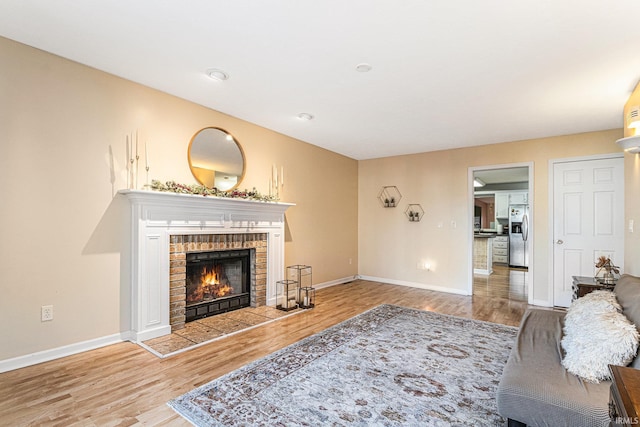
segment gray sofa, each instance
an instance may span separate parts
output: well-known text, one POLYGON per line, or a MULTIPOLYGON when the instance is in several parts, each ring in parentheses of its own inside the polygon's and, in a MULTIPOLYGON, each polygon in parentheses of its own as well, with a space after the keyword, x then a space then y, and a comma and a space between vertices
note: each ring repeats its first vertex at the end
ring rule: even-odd
MULTIPOLYGON (((509 426, 549 426, 602 427, 609 426, 608 408, 610 381, 604 381, 597 384, 587 382, 565 370, 561 363, 563 353, 561 345, 564 312, 541 309, 529 309, 523 316, 516 342, 507 361, 497 392, 497 405, 499 414, 509 420, 509 426)), ((618 281, 614 291, 626 317, 637 326, 640 325, 640 278, 624 274, 618 281)), ((640 369, 640 357, 636 357, 629 366, 640 369)))

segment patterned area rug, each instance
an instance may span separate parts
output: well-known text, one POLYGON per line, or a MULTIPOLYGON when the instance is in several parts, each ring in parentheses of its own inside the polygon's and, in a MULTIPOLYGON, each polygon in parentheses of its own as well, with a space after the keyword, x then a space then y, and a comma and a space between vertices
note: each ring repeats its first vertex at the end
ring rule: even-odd
POLYGON ((382 305, 234 371, 169 402, 170 407, 197 426, 221 426, 238 425, 261 426, 382 425, 446 426, 457 425, 488 426, 502 425, 504 421, 496 412, 495 394, 501 374, 516 336, 517 328, 390 305, 382 305))

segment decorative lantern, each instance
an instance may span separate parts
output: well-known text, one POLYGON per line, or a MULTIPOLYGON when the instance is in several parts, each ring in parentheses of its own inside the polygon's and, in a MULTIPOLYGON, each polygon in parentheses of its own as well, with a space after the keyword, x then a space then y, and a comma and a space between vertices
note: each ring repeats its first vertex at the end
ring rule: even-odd
POLYGON ((296 281, 298 288, 297 302, 300 306, 303 302, 301 292, 301 288, 308 287, 312 287, 312 267, 307 265, 293 265, 287 267, 287 279, 296 281))
POLYGON ((307 309, 315 307, 315 296, 316 292, 315 288, 311 287, 301 287, 300 290, 300 302, 299 304, 300 308, 307 309))
POLYGON ((276 282, 276 302, 276 308, 285 311, 289 311, 297 308, 298 306, 296 299, 298 292, 298 283, 294 280, 282 280, 276 282))

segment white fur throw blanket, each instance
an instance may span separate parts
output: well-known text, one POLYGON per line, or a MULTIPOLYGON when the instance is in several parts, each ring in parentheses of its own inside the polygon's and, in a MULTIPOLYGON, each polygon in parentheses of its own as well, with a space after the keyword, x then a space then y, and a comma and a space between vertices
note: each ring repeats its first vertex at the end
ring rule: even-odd
POLYGON ((636 354, 638 348, 639 334, 635 325, 624 316, 613 292, 601 290, 592 292, 574 301, 569 308, 565 317, 564 334, 561 343, 565 353, 562 363, 565 369, 589 382, 597 382, 610 379, 608 364, 626 366, 632 361, 636 354))

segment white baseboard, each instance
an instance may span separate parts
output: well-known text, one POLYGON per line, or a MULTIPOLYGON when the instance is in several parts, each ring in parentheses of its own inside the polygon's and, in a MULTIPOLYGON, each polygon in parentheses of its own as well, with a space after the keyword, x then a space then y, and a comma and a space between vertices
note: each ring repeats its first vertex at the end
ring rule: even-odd
POLYGON ((406 281, 391 279, 368 276, 359 276, 360 279, 365 280, 378 282, 404 286, 418 288, 422 289, 454 294, 460 295, 469 296, 469 294, 466 290, 449 288, 445 287, 415 282, 406 281))
POLYGON ((0 373, 9 371, 41 363, 72 355, 128 340, 127 333, 121 333, 72 344, 65 346, 38 352, 0 361, 0 373))
POLYGON ((535 306, 548 307, 553 307, 554 305, 550 301, 546 300, 544 300, 534 299, 530 304, 535 306))
POLYGON ((316 284, 313 285, 314 288, 319 289, 325 288, 336 285, 347 283, 356 280, 356 276, 350 276, 346 277, 325 282, 316 284))
MULTIPOLYGON (((25 355, 9 359, 0 360, 0 373, 38 364, 102 347, 109 345, 126 341, 139 342, 149 338, 129 330, 124 332, 90 340, 25 355)), ((364 276, 349 276, 317 284, 314 284, 314 288, 319 289, 346 283, 361 278, 365 280, 369 280, 415 287, 452 293, 458 293, 457 291, 446 288, 421 284, 364 276)))
POLYGON ((133 331, 127 332, 126 339, 135 343, 139 343, 155 338, 170 334, 171 332, 171 325, 166 325, 146 330, 143 332, 137 333, 133 331))

